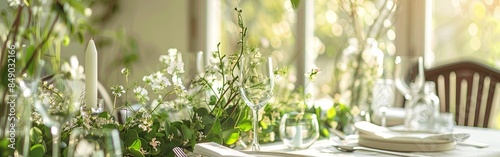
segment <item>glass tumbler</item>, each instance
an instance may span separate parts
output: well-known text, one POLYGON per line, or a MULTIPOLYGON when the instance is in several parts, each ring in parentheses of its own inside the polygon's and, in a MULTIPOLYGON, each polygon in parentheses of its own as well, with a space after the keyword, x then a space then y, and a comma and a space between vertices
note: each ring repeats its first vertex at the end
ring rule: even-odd
POLYGON ((319 135, 319 127, 316 115, 311 113, 301 113, 293 112, 291 113, 287 113, 282 117, 280 125, 280 136, 284 144, 288 147, 293 150, 303 149, 307 149, 309 147, 318 139, 319 135))

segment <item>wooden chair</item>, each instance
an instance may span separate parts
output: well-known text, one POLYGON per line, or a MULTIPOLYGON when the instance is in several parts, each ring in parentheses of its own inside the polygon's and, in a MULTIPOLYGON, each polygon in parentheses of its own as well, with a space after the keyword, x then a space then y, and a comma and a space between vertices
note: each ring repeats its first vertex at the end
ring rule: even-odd
POLYGON ((492 111, 494 107, 500 105, 500 70, 496 69, 490 68, 482 64, 470 61, 462 61, 453 63, 425 70, 425 76, 427 81, 434 81, 436 84, 436 90, 440 100, 440 112, 446 112, 455 113, 455 120, 457 125, 481 127, 491 127, 490 122, 493 118, 494 113, 492 111))

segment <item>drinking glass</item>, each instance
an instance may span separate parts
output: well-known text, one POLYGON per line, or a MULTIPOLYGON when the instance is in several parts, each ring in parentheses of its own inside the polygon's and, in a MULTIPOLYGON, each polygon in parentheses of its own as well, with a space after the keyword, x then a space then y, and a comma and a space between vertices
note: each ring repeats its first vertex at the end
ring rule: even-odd
POLYGON ((424 85, 425 81, 423 62, 423 57, 409 56, 397 56, 395 60, 396 67, 395 68, 395 84, 397 88, 404 96, 407 101, 412 99, 418 92, 420 92, 424 85))
POLYGON ((84 130, 77 128, 71 131, 69 140, 69 144, 67 149, 68 157, 79 157, 92 156, 121 157, 123 156, 120 138, 118 130, 114 129, 96 129, 84 130))
POLYGON ((73 80, 65 77, 61 74, 56 74, 42 82, 41 88, 40 99, 35 100, 34 107, 39 112, 43 119, 45 125, 51 128, 51 133, 53 137, 52 154, 55 157, 59 156, 61 126, 73 117, 80 109, 79 99, 83 90, 83 83, 79 80, 73 80))
POLYGON ((379 79, 375 84, 373 91, 372 103, 371 107, 375 114, 374 116, 379 116, 381 119, 381 125, 382 127, 386 127, 386 112, 388 111, 389 107, 393 106, 394 101, 395 97, 394 81, 391 79, 379 79))
POLYGON ((295 150, 298 149, 306 149, 312 145, 319 137, 319 126, 316 115, 311 113, 303 113, 293 112, 284 114, 281 120, 280 126, 279 128, 280 132, 280 136, 284 144, 291 149, 295 150))
POLYGON ((252 109, 253 113, 253 132, 252 151, 260 151, 260 146, 258 142, 258 110, 264 107, 269 100, 272 96, 273 92, 274 80, 273 81, 274 75, 272 68, 272 59, 267 57, 267 60, 263 60, 260 58, 246 58, 242 57, 240 61, 240 93, 245 103, 252 109))

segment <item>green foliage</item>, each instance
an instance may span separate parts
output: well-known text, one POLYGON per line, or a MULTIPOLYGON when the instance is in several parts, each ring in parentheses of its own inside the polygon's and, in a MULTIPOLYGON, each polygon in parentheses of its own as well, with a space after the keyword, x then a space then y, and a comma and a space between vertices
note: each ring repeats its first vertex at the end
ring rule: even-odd
POLYGON ((41 157, 46 153, 46 149, 44 145, 40 144, 37 144, 33 145, 30 149, 30 156, 37 157, 41 157))
MULTIPOLYGON (((233 54, 223 52, 219 49, 213 53, 211 60, 215 63, 205 69, 204 74, 191 81, 190 86, 186 88, 181 83, 175 82, 182 70, 174 68, 173 72, 169 72, 170 67, 179 63, 168 63, 167 60, 177 61, 177 53, 172 50, 159 71, 151 75, 144 77, 144 83, 136 82, 124 88, 125 103, 109 112, 105 111, 96 115, 91 115, 89 110, 84 110, 71 121, 62 126, 63 130, 61 136, 62 154, 67 154, 71 136, 71 130, 80 129, 84 130, 107 129, 115 129, 119 131, 123 154, 127 156, 175 156, 171 150, 175 147, 180 147, 188 151, 192 151, 195 144, 202 142, 214 142, 231 147, 251 141, 252 123, 250 113, 251 109, 241 101, 239 90, 239 78, 235 72, 239 71, 239 61, 242 56, 253 56, 259 61, 260 52, 256 48, 252 48, 246 45, 247 28, 245 26, 239 9, 235 9, 237 13, 241 37, 238 41, 239 53, 233 54), (113 113, 122 109, 133 112, 133 115, 120 124, 113 113), (174 114, 184 110, 188 110, 184 118, 173 120, 174 114), (131 107, 132 102, 139 102, 140 109, 134 111, 131 107), (163 82, 168 75, 170 79, 170 86, 163 82), (155 95, 159 97, 150 102, 149 95, 155 95), (153 92, 148 94, 148 90, 153 92)), ((290 103, 295 109, 306 110, 310 96, 300 89, 287 94, 292 97, 279 97, 264 108, 262 118, 257 127, 261 128, 258 134, 262 142, 274 142, 278 136, 280 119, 283 113, 291 111, 292 108, 282 108, 290 103)), ((38 155, 45 156, 53 154, 51 147, 52 137, 50 129, 44 125, 40 117, 33 118, 33 123, 30 132, 30 156, 38 155)), ((340 106, 334 111, 335 115, 327 115, 329 122, 337 120, 344 122, 339 116, 347 116, 348 108, 340 106)), ((73 24, 71 32, 77 33, 83 25, 79 26, 66 15, 61 15, 61 19, 67 24, 73 24)), ((85 132, 83 136, 90 141, 97 143, 103 143, 102 136, 85 132)), ((35 54, 48 47, 42 44, 41 49, 37 46, 26 48, 25 54, 35 54)), ((57 3, 52 5, 55 13, 62 14, 68 12, 57 3)), ((33 61, 25 60, 24 65, 32 64, 40 58, 33 61)), ((321 116, 321 110, 312 108, 312 111, 321 116)), ((5 150, 3 139, 0 143, 0 150, 5 150)), ((76 10, 81 10, 80 5, 73 4, 76 10)), ((118 94, 114 93, 115 100, 121 98, 118 94)), ((74 3, 77 1, 67 0, 62 2, 74 3)), ((274 73, 283 73, 280 68, 274 73)), ((52 39, 45 42, 53 44, 52 39)), ((318 72, 313 70, 313 75, 318 72)), ((60 62, 56 58, 54 62, 60 62)), ((58 68, 52 71, 57 72, 58 68)))

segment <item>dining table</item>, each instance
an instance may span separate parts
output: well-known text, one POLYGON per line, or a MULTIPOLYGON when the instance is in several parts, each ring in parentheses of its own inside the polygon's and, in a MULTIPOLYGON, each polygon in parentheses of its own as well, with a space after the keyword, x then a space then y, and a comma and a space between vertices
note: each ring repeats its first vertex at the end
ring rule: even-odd
MULTIPOLYGON (((484 128, 464 126, 455 126, 453 132, 460 132, 469 133, 471 136, 462 143, 458 142, 455 146, 455 148, 447 151, 425 152, 404 152, 417 155, 437 157, 500 157, 500 130, 489 128, 484 128), (474 145, 468 145, 464 143, 472 143, 484 145, 481 147, 474 145)), ((335 143, 330 139, 320 139, 308 148, 300 150, 291 150, 281 142, 267 143, 261 145, 261 152, 269 152, 269 156, 273 156, 272 153, 285 153, 298 156, 312 156, 323 157, 327 156, 338 157, 360 157, 383 156, 399 156, 382 153, 362 150, 357 150, 353 152, 346 152, 338 150, 332 146, 335 143)))

